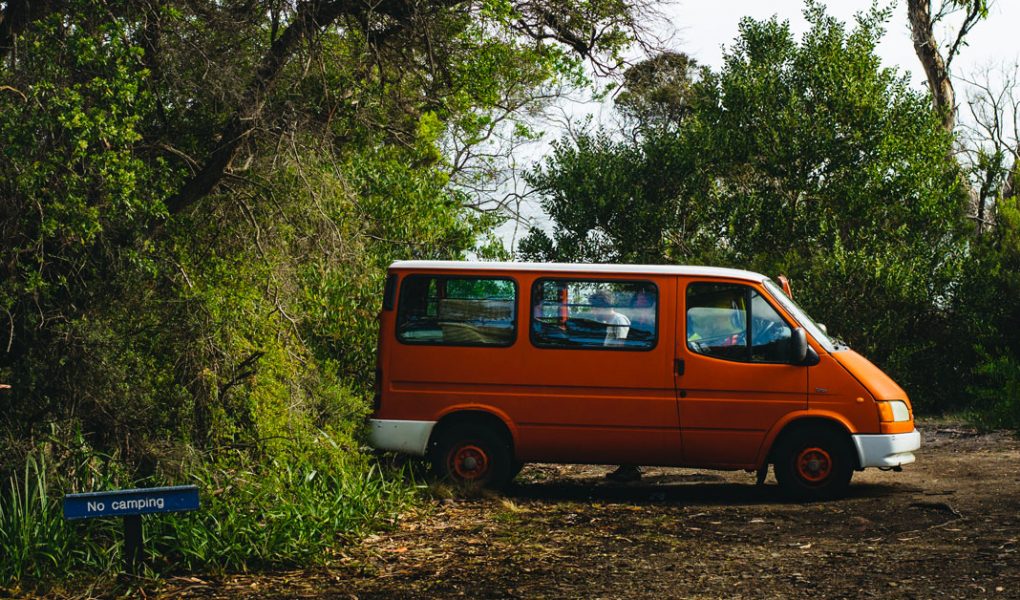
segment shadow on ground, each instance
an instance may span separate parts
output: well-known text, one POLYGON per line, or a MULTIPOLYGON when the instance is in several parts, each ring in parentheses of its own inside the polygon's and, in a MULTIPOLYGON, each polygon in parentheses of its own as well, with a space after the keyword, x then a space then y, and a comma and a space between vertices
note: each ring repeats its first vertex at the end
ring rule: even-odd
MULTIPOLYGON (((663 481, 644 481, 632 484, 616 485, 576 481, 555 481, 534 483, 516 483, 506 490, 505 494, 507 498, 554 502, 561 501, 632 503, 641 504, 726 505, 749 505, 790 504, 776 485, 761 485, 714 482, 671 483, 663 481)), ((901 484, 863 484, 852 484, 847 495, 846 499, 879 498, 902 494, 916 493, 919 488, 901 484)))

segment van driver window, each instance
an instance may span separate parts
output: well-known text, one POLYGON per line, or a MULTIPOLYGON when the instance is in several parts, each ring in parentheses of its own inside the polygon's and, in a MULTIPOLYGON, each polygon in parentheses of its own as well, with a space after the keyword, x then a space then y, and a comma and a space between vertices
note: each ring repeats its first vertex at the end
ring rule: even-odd
POLYGON ((656 345, 658 290, 652 282, 628 282, 601 280, 542 279, 535 283, 532 292, 531 339, 536 346, 547 348, 650 350, 656 345))
POLYGON ((446 276, 412 275, 405 278, 401 285, 397 324, 397 338, 403 343, 418 344, 471 346, 510 346, 515 340, 516 306, 517 286, 512 279, 446 276))
POLYGON ((766 300, 752 287, 738 284, 716 283, 691 283, 687 289, 686 334, 688 348, 693 352, 730 360, 746 362, 789 363, 793 359, 792 329, 766 300))

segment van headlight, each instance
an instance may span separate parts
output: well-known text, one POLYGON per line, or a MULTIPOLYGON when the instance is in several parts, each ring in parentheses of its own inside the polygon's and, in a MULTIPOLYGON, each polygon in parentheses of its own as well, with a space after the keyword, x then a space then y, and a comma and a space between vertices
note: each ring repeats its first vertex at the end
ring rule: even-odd
POLYGON ((909 408, 905 402, 901 400, 893 400, 891 401, 880 401, 876 402, 878 409, 881 422, 896 422, 909 421, 911 417, 909 408))

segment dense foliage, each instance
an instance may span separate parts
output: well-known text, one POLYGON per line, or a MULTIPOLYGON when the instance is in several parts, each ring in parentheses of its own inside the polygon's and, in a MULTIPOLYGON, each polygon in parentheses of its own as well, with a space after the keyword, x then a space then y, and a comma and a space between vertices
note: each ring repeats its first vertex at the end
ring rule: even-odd
POLYGON ((996 210, 997 220, 991 232, 975 241, 972 259, 963 278, 960 291, 955 301, 954 314, 961 324, 960 337, 968 342, 963 348, 962 363, 966 366, 973 365, 972 372, 964 372, 964 380, 968 386, 966 392, 974 401, 971 407, 976 419, 992 426, 1007 426, 1020 431, 1020 304, 1014 300, 1020 296, 1020 199, 1014 196, 1000 200, 996 210))
MULTIPOLYGON (((557 87, 581 83, 584 60, 611 68, 634 29, 636 5, 614 1, 516 2, 504 0, 356 3, 339 0, 180 2, 80 0, 0 1, 0 382, 12 385, 0 417, 0 482, 13 476, 9 499, 30 484, 23 468, 31 455, 45 468, 48 503, 64 492, 91 489, 98 463, 116 465, 116 485, 184 483, 218 474, 220 493, 208 518, 221 527, 228 511, 247 516, 252 553, 211 551, 235 536, 211 526, 206 540, 183 536, 178 552, 187 562, 240 567, 252 562, 294 562, 377 519, 371 509, 346 521, 304 519, 307 530, 290 542, 276 535, 269 515, 257 523, 250 503, 295 490, 292 482, 308 476, 309 490, 293 500, 295 511, 334 505, 344 488, 380 479, 361 454, 359 428, 367 409, 384 266, 398 258, 461 258, 475 248, 482 255, 496 217, 474 210, 464 190, 492 168, 492 136, 528 137, 527 128, 513 126, 557 87)), ((364 494, 385 515, 395 492, 381 483, 364 494)), ((34 562, 31 536, 20 538, 24 566, 34 562)), ((82 561, 55 561, 49 568, 74 569, 82 561)), ((6 553, 16 541, 6 530, 0 541, 6 553)), ((27 574, 5 570, 0 579, 27 574)))
POLYGON ((552 220, 552 231, 533 230, 520 247, 526 257, 542 260, 587 260, 715 264, 790 276, 798 299, 836 334, 889 371, 906 388, 920 411, 968 408, 973 390, 1003 417, 1015 413, 1017 349, 1012 338, 1020 323, 1007 298, 1015 291, 1016 245, 1010 211, 1004 207, 996 235, 978 240, 965 217, 968 206, 961 184, 962 171, 951 157, 953 143, 926 96, 915 91, 893 70, 882 68, 875 52, 888 12, 866 14, 849 30, 812 3, 805 12, 811 26, 798 42, 785 22, 744 20, 720 70, 677 70, 677 57, 639 65, 639 85, 625 91, 621 109, 633 118, 635 134, 624 140, 600 131, 561 140, 545 163, 529 177, 552 220))

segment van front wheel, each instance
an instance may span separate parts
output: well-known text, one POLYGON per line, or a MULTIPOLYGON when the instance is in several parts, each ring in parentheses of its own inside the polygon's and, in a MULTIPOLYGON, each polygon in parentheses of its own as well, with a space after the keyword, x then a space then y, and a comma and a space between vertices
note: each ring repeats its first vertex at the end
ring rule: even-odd
POLYGON ((512 478, 512 454, 509 445, 500 435, 484 425, 457 424, 441 434, 431 456, 433 467, 438 477, 454 483, 471 487, 485 487, 498 489, 504 487, 512 478))
POLYGON ((784 493, 792 499, 805 501, 837 498, 845 494, 852 476, 853 466, 850 443, 846 436, 827 429, 802 429, 793 432, 780 441, 774 455, 776 477, 784 493))

